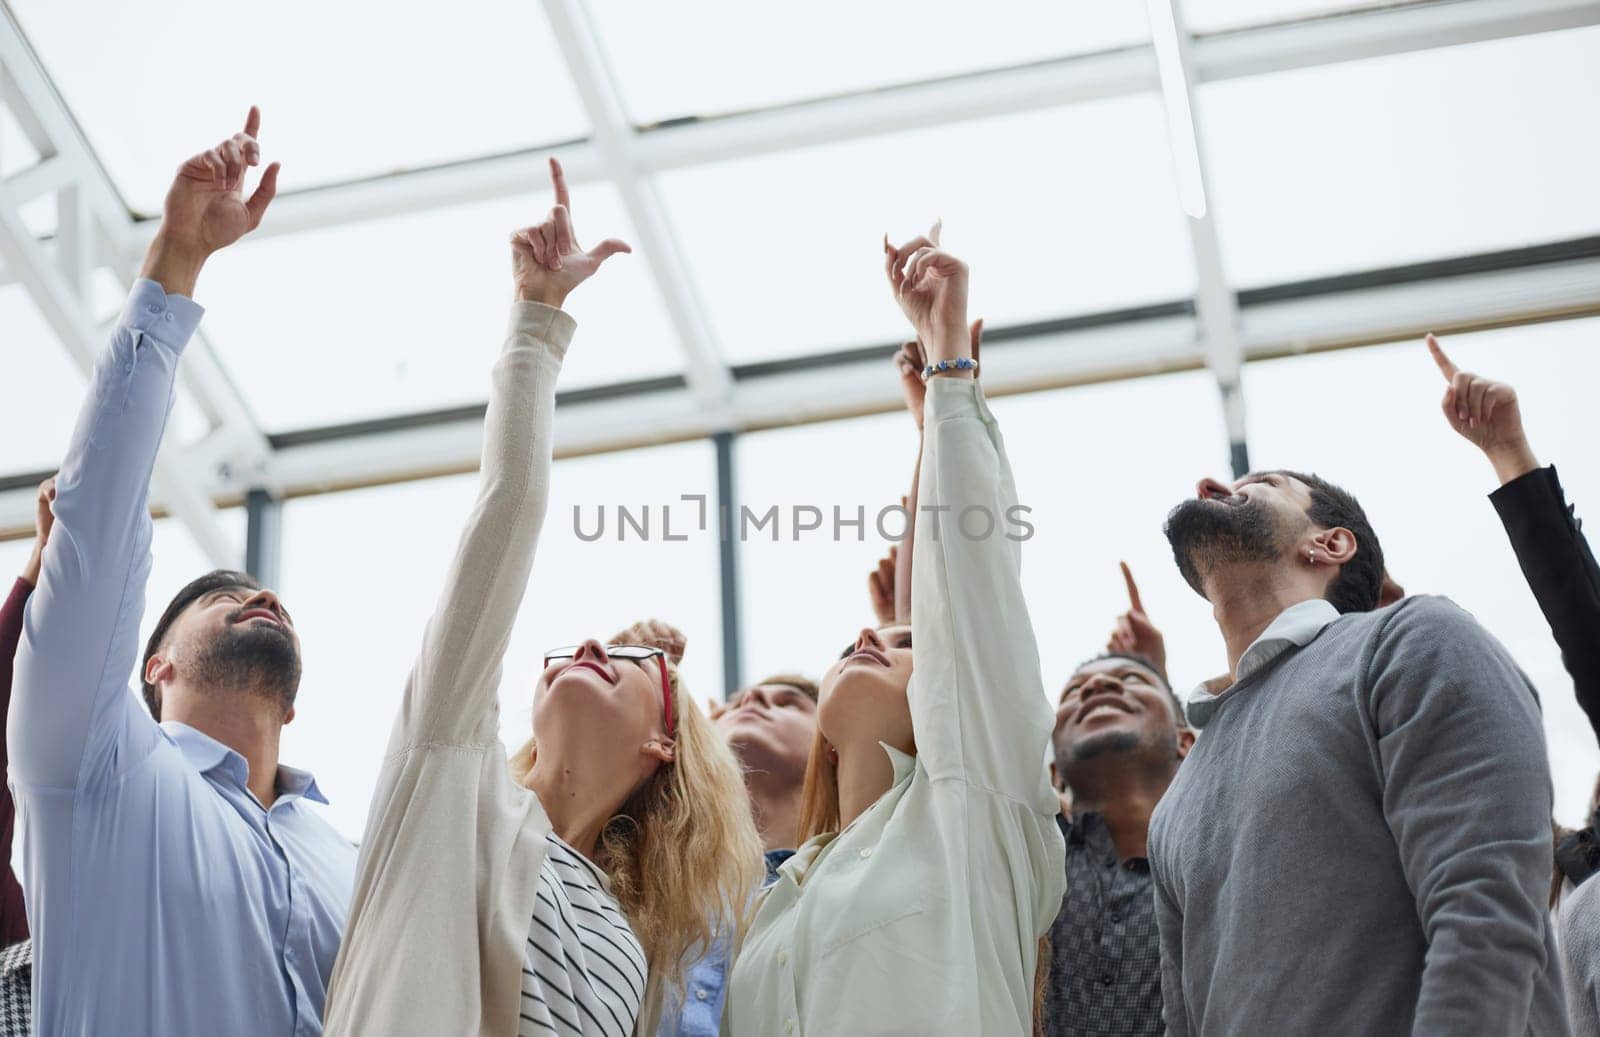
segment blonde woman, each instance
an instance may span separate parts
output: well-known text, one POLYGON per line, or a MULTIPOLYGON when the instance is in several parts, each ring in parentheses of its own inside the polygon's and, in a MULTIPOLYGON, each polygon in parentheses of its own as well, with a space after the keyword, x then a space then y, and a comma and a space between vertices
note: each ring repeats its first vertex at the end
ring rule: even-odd
POLYGON ((575 324, 560 308, 568 293, 626 244, 610 239, 585 252, 575 242, 564 177, 551 161, 557 203, 544 223, 512 235, 516 296, 509 335, 493 373, 479 495, 404 695, 367 823, 349 926, 331 979, 325 1028, 333 1037, 566 1034, 621 1036, 633 1033, 690 947, 733 918, 759 880, 760 852, 738 767, 681 687, 674 654, 657 645, 602 645, 597 639, 550 652, 532 695, 536 734, 511 762, 498 738, 497 693, 503 656, 524 591, 547 504, 555 380, 575 324))
POLYGON ((803 844, 762 899, 733 965, 722 1030, 743 1037, 852 1034, 1028 1034, 1032 1029, 1038 943, 1058 913, 1064 891, 1064 845, 1043 760, 1053 727, 1020 583, 1016 495, 1001 436, 977 384, 966 316, 967 266, 937 247, 938 228, 898 249, 884 245, 890 284, 936 369, 928 375, 913 571, 911 624, 864 629, 823 678, 800 827, 803 844))

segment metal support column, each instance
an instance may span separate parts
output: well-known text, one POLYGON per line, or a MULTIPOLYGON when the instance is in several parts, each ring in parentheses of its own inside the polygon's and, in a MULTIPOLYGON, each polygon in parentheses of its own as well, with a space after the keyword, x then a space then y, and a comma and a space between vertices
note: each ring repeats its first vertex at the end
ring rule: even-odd
POLYGON ((265 489, 253 488, 246 495, 247 530, 245 570, 266 586, 276 589, 280 586, 282 554, 282 503, 265 489))
POLYGON ((738 536, 738 501, 735 483, 733 456, 735 433, 717 432, 712 437, 715 448, 719 506, 720 598, 722 630, 724 684, 724 700, 730 699, 742 686, 740 587, 737 566, 738 536))

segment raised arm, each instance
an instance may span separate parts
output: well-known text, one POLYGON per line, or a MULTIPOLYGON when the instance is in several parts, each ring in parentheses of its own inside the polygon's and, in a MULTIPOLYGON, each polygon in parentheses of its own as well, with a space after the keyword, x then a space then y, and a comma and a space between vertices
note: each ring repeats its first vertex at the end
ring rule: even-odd
POLYGON ((966 310, 967 266, 938 246, 938 226, 931 234, 885 253, 890 284, 927 351, 928 364, 947 368, 928 379, 913 566, 914 669, 909 694, 919 758, 934 780, 955 779, 986 788, 1054 815, 1059 805, 1046 779, 1043 759, 1052 724, 1039 673, 1037 649, 1021 589, 1018 500, 1000 432, 975 380, 966 310))
POLYGON ((486 744, 498 738, 497 694, 503 656, 527 585, 538 535, 547 510, 556 378, 576 324, 561 308, 569 293, 614 253, 632 251, 624 242, 609 238, 586 252, 576 242, 567 187, 559 162, 550 160, 556 203, 543 223, 511 234, 514 298, 509 331, 493 372, 486 416, 479 491, 407 688, 389 751, 394 754, 419 743, 486 744))
POLYGON ((1431 334, 1427 344, 1448 386, 1442 406, 1449 425, 1485 453, 1502 485, 1489 496, 1503 523, 1526 580, 1548 622, 1574 684, 1576 696, 1600 740, 1600 567, 1568 504, 1554 467, 1540 467, 1524 432, 1517 395, 1513 387, 1458 369, 1431 334))
MULTIPOLYGON (((908 411, 914 420, 918 435, 918 452, 909 491, 900 501, 908 517, 906 532, 899 551, 894 552, 892 598, 892 616, 882 622, 910 623, 911 619, 912 591, 912 567, 915 539, 915 517, 918 512, 925 412, 926 386, 923 375, 927 362, 927 352, 918 340, 907 341, 896 353, 894 359, 908 411)), ((983 322, 979 317, 969 327, 970 357, 975 364, 979 361, 983 322)))
POLYGON ((1362 694, 1384 784, 1383 811, 1395 838, 1427 947, 1413 1033, 1526 1033, 1535 980, 1546 966, 1550 856, 1551 781, 1536 693, 1503 648, 1463 611, 1443 598, 1418 597, 1394 607, 1369 656, 1362 694))
MULTIPOLYGON (((48 540, 53 523, 51 504, 55 495, 55 480, 52 476, 40 485, 36 500, 36 536, 29 559, 0 610, 0 723, 7 717, 12 690, 13 662, 20 640, 26 603, 38 581, 43 549, 48 540)), ((0 937, 0 945, 7 946, 29 937, 29 931, 22 889, 11 866, 15 820, 15 806, 8 783, 9 760, 4 738, 0 736, 0 870, 0 937)))
POLYGON ((149 484, 172 399, 178 361, 203 312, 189 297, 206 259, 258 225, 275 192, 277 165, 270 166, 248 200, 242 192, 247 167, 260 163, 259 113, 252 108, 243 131, 181 165, 167 196, 161 226, 150 247, 145 264, 91 377, 89 391, 58 475, 53 510, 55 518, 16 660, 15 688, 7 730, 12 780, 63 789, 113 777, 143 758, 159 735, 129 694, 127 682, 138 654, 137 636, 150 564, 149 484))

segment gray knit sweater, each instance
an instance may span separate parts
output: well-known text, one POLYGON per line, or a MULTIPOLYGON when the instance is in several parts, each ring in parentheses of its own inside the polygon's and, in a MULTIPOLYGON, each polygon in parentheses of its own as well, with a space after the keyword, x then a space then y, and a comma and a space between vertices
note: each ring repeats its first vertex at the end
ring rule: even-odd
POLYGON ((1442 597, 1417 597, 1376 613, 1340 616, 1303 648, 1293 649, 1221 694, 1216 712, 1153 816, 1149 841, 1162 946, 1164 1011, 1170 1035, 1428 1034, 1559 1035, 1567 1032, 1560 968, 1546 906, 1551 862, 1551 786, 1535 690, 1502 647, 1462 610, 1442 597))

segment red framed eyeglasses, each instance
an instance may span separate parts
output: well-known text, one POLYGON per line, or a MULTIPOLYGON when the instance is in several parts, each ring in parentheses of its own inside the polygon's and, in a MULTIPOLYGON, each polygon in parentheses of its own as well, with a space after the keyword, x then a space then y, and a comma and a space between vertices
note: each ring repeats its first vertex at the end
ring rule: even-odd
MULTIPOLYGON (((657 662, 662 684, 662 697, 667 738, 675 737, 670 683, 664 650, 656 647, 631 644, 604 645, 604 651, 607 657, 637 662, 643 667, 644 661, 653 657, 657 662)), ((571 662, 581 650, 583 646, 564 646, 547 651, 544 655, 545 669, 557 661, 571 662)))

